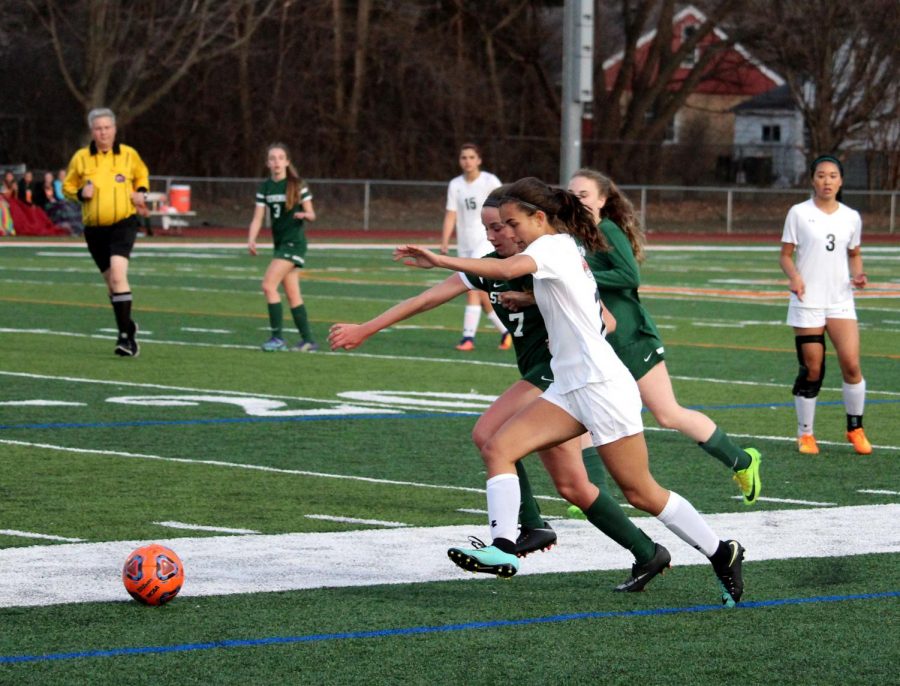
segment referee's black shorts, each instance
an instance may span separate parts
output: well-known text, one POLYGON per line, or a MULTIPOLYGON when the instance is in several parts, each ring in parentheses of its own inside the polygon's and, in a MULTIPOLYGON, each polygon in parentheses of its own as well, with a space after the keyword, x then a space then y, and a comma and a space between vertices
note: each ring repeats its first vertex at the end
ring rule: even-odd
POLYGON ((136 214, 112 225, 106 226, 85 226, 84 235, 89 251, 100 272, 105 273, 110 267, 111 256, 115 255, 130 258, 140 224, 136 214))

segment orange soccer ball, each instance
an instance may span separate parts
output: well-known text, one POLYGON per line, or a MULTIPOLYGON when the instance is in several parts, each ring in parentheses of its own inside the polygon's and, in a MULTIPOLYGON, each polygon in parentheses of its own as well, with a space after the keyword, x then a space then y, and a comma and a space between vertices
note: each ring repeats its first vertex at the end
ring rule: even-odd
POLYGON ((164 604, 173 599, 181 589, 184 579, 183 562, 173 550, 158 544, 152 544, 137 548, 129 554, 124 565, 122 575, 124 585, 129 594, 136 600, 142 603, 156 606, 164 604))

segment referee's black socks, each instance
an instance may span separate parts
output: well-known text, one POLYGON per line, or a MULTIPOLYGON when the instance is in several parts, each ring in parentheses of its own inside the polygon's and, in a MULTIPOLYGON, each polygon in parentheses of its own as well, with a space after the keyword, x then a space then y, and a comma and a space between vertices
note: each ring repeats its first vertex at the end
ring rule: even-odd
POLYGON ((114 312, 119 333, 120 336, 128 336, 130 333, 131 313, 132 307, 132 293, 130 292, 114 293, 110 295, 110 299, 114 312))

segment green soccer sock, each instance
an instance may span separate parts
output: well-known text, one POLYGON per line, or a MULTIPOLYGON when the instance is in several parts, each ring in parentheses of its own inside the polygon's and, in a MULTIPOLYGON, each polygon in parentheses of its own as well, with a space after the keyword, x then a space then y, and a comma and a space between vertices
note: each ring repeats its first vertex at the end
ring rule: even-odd
POLYGON ((649 561, 655 553, 655 543, 626 516, 621 506, 611 497, 607 483, 607 470, 594 447, 582 449, 582 456, 590 481, 600 489, 600 495, 588 510, 584 511, 584 515, 593 525, 610 538, 632 552, 639 564, 649 561))
POLYGON ((733 442, 727 434, 718 427, 717 427, 712 435, 706 442, 698 443, 701 448, 721 462, 727 467, 734 471, 738 471, 746 468, 750 465, 751 459, 747 453, 733 442))
POLYGON ((603 492, 607 491, 607 472, 602 460, 597 452, 596 448, 591 447, 582 449, 582 458, 588 474, 589 480, 603 492))
POLYGON ((532 529, 543 528, 545 524, 536 500, 534 497, 527 474, 523 464, 523 460, 516 461, 516 471, 519 479, 520 489, 520 502, 519 519, 521 526, 532 529))
POLYGON ((268 312, 272 336, 278 338, 282 338, 283 314, 283 309, 281 301, 276 303, 268 303, 268 312))
POLYGON ((291 308, 291 313, 295 324, 303 340, 309 342, 314 342, 310 328, 305 304, 302 304, 294 308, 291 308))
POLYGON ((601 490, 600 494, 595 501, 584 513, 588 520, 604 534, 633 554, 638 564, 642 564, 650 560, 655 553, 655 543, 626 516, 622 508, 609 494, 606 490, 601 490))

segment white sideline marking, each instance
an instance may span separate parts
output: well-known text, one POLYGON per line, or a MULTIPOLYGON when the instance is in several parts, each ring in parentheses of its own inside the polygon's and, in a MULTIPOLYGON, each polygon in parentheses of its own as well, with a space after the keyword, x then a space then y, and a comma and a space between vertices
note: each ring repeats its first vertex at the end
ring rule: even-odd
MULTIPOLYGON (((321 356, 333 356, 338 355, 371 359, 381 359, 405 361, 412 361, 418 363, 451 363, 458 366, 462 365, 496 367, 516 369, 515 363, 495 362, 462 358, 442 358, 361 353, 353 351, 330 352, 322 348, 316 355, 321 356)), ((259 351, 259 345, 192 342, 184 341, 158 340, 142 341, 153 345, 168 345, 188 347, 215 348, 259 351)), ((110 337, 93 334, 87 334, 75 332, 57 331, 46 329, 23 329, 6 327, 0 329, 0 334, 31 334, 45 336, 61 336, 96 339, 108 341, 110 337)), ((264 326, 259 330, 265 330, 264 326)))
POLYGON ((85 403, 77 402, 36 399, 31 400, 9 401, 0 401, 0 406, 81 406, 85 406, 85 403))
POLYGON ((896 491, 887 490, 869 489, 860 489, 856 492, 868 494, 885 495, 900 495, 900 492, 896 491))
MULTIPOLYGON (((105 333, 112 334, 117 336, 119 332, 117 328, 100 328, 96 330, 101 333, 105 333)), ((145 329, 140 329, 139 334, 142 337, 148 335, 153 335, 153 332, 145 329)), ((142 338, 142 342, 144 342, 142 338)))
POLYGON ((259 534, 260 532, 248 529, 198 525, 172 521, 161 521, 152 523, 168 528, 183 530, 205 531, 210 532, 237 534, 259 534))
MULTIPOLYGON (((710 245, 691 243, 683 243, 669 244, 662 243, 649 245, 644 248, 649 251, 676 252, 776 252, 781 248, 777 244, 767 245, 710 245)), ((246 250, 246 242, 224 240, 215 242, 205 241, 189 241, 167 244, 161 243, 141 242, 140 249, 167 251, 196 250, 200 249, 205 250, 217 248, 235 250, 246 250)), ((0 243, 0 248, 43 248, 82 252, 88 257, 82 241, 76 239, 69 243, 36 239, 4 243, 0 243)), ((356 250, 361 249, 392 249, 405 241, 399 237, 395 242, 383 243, 357 242, 326 243, 314 242, 309 245, 309 250, 324 249, 356 250)), ((900 248, 880 245, 866 245, 865 253, 896 253, 900 248)), ((272 247, 272 244, 260 243, 259 248, 272 247)), ((71 252, 63 252, 63 256, 71 256, 71 252)), ((869 240, 878 240, 876 236, 869 240)))
MULTIPOLYGON (((832 507, 837 505, 837 503, 825 502, 809 501, 796 499, 782 498, 776 498, 761 496, 756 501, 762 501, 787 504, 807 505, 817 507, 832 507)), ((739 495, 735 496, 731 498, 737 500, 742 500, 743 496, 739 495)))
POLYGON ((7 529, 0 529, 0 535, 4 535, 27 538, 51 540, 65 542, 82 542, 84 539, 66 537, 17 530, 7 529))
POLYGON ((385 527, 409 527, 409 525, 401 522, 343 517, 338 516, 311 514, 305 514, 305 518, 316 520, 340 522, 344 523, 370 525, 385 527))
MULTIPOLYGON (((157 542, 175 550, 185 563, 184 597, 457 580, 492 579, 486 575, 476 577, 455 567, 447 558, 446 548, 465 543, 473 526, 376 529, 350 532, 165 539, 157 542), (403 550, 404 555, 385 555, 385 550, 403 550)), ((762 560, 823 558, 900 552, 900 504, 810 510, 787 510, 707 515, 705 519, 722 536, 738 535, 747 552, 744 573, 748 599, 753 599, 754 563, 762 560)), ((0 607, 36 606, 67 603, 129 600, 121 582, 121 565, 130 551, 151 541, 135 540, 98 543, 77 543, 0 549, 0 569, 14 569, 17 573, 0 575, 0 607), (71 584, 72 569, 91 584, 71 584)), ((562 520, 555 526, 560 542, 551 552, 523 559, 519 575, 630 569, 632 557, 584 521, 562 520)), ((678 539, 654 518, 644 517, 635 520, 649 536, 669 548, 674 565, 708 565, 706 558, 678 539)), ((709 571, 709 598, 718 597, 716 582, 709 571)))
MULTIPOLYGON (((186 464, 202 465, 259 471, 271 473, 287 474, 382 484, 410 486, 433 489, 479 493, 484 493, 484 489, 468 487, 421 483, 356 476, 287 469, 240 463, 232 463, 214 460, 202 460, 106 450, 74 448, 63 446, 6 439, 0 439, 0 444, 23 446, 83 454, 90 454, 153 460, 186 464)), ((534 496, 537 498, 544 499, 561 500, 550 496, 534 496)))
POLYGON ((182 331, 190 332, 207 333, 226 334, 235 333, 231 330, 227 329, 212 329, 208 328, 186 327, 181 327, 182 331))

